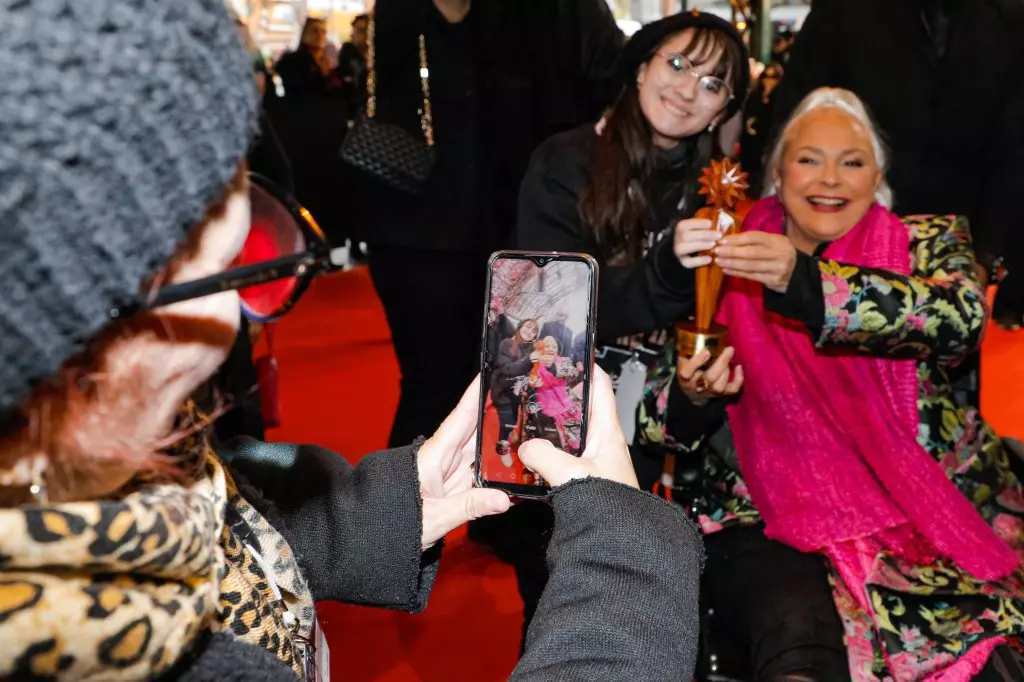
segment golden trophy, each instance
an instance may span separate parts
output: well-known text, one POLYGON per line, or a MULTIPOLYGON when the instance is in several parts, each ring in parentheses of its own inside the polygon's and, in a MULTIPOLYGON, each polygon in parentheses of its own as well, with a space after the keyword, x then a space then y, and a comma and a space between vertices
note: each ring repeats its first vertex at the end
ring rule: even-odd
MULTIPOLYGON (((722 268, 714 261, 695 270, 695 316, 692 321, 675 324, 677 350, 680 358, 691 358, 706 348, 714 359, 727 347, 727 328, 713 321, 718 309, 724 276, 722 268)), ((739 165, 724 159, 711 161, 710 166, 704 170, 699 183, 701 188, 698 192, 706 197, 706 206, 698 210, 694 217, 710 220, 714 228, 724 236, 738 231, 745 216, 753 204, 745 194, 749 187, 747 174, 741 170, 739 165)), ((709 250, 700 255, 713 255, 709 250)))

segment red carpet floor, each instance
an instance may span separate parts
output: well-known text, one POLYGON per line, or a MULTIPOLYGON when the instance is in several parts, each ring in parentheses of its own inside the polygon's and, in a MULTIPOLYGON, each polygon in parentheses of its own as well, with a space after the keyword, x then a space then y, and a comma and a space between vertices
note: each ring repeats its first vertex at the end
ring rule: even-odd
MULTIPOLYGON (((465 538, 464 530, 450 536, 428 610, 417 616, 331 603, 318 605, 331 648, 332 675, 339 680, 432 681, 487 681, 507 679, 517 657, 522 609, 511 568, 498 562, 465 538)), ((276 343, 281 376, 283 426, 268 433, 269 440, 314 443, 330 448, 353 461, 385 445, 397 399, 398 373, 384 316, 365 268, 319 279, 296 308, 277 327, 276 343)), ((1024 437, 1024 333, 1011 334, 992 327, 986 336, 983 360, 983 412, 1002 434, 1024 437)))

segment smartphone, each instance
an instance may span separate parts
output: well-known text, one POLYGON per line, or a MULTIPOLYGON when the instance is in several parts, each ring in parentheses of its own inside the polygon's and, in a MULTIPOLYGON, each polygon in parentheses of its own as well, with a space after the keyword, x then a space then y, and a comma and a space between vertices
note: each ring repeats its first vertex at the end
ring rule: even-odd
POLYGON ((517 456, 519 446, 531 439, 544 438, 565 452, 579 457, 585 447, 594 349, 598 264, 586 254, 552 252, 496 251, 489 260, 484 322, 481 340, 481 372, 482 382, 475 467, 476 486, 499 488, 516 497, 543 498, 551 494, 548 483, 522 465, 517 456))

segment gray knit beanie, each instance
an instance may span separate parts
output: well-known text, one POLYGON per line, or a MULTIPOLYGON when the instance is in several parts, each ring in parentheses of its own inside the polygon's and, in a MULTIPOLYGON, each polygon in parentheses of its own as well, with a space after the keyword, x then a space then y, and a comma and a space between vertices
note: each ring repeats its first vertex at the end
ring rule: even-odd
POLYGON ((256 129, 257 100, 249 57, 245 54, 238 29, 222 0, 0 0, 0 420, 108 322, 110 311, 132 302, 144 281, 169 259, 189 228, 198 223, 234 175, 256 129))

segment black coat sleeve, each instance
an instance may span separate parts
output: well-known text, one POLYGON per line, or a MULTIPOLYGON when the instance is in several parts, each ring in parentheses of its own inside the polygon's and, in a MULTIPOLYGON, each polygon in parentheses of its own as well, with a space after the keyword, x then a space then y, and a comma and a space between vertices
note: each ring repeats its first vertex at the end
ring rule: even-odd
POLYGON ((585 81, 592 100, 611 103, 621 87, 617 69, 619 54, 625 42, 625 37, 615 20, 606 0, 575 0, 578 22, 581 38, 581 64, 585 81))
POLYGON ((766 310, 805 324, 816 339, 820 335, 825 323, 825 307, 822 278, 818 258, 798 251, 796 264, 786 291, 780 294, 765 287, 763 297, 766 310))
MULTIPOLYGON (((516 242, 518 248, 530 250, 581 252, 597 256, 596 244, 586 236, 589 232, 579 211, 579 197, 587 181, 587 146, 579 144, 583 133, 578 130, 551 139, 537 150, 520 188, 516 242)), ((598 341, 608 341, 623 336, 656 331, 692 315, 694 281, 692 272, 684 268, 673 255, 671 240, 664 240, 643 259, 636 263, 620 266, 600 265, 598 291, 598 341)))
POLYGON ((990 135, 981 169, 987 175, 978 224, 972 227, 972 233, 975 237, 975 250, 984 264, 988 265, 992 256, 1005 256, 1007 268, 1019 275, 1024 274, 1024 229, 1019 225, 1020 201, 1019 192, 1024 186, 1024 81, 1020 76, 1024 67, 1024 51, 1012 72, 1019 76, 1006 83, 1007 95, 1001 114, 990 135))
POLYGON ((297 682, 298 678, 290 666, 284 664, 266 650, 240 640, 232 632, 221 632, 203 637, 190 653, 163 675, 157 678, 157 682, 297 682))
POLYGON ((574 481, 554 491, 552 501, 556 520, 547 555, 550 577, 527 635, 525 653, 510 679, 517 681, 554 680, 689 680, 696 662, 699 627, 699 584, 703 561, 702 541, 696 527, 663 501, 647 493, 605 480, 592 478, 574 481))
POLYGON ((436 574, 439 551, 422 552, 422 511, 416 457, 418 445, 366 455, 354 468, 343 457, 320 447, 239 439, 227 445, 221 455, 232 470, 240 471, 248 482, 260 490, 289 529, 294 551, 316 600, 331 600, 417 612, 424 608, 436 574))

